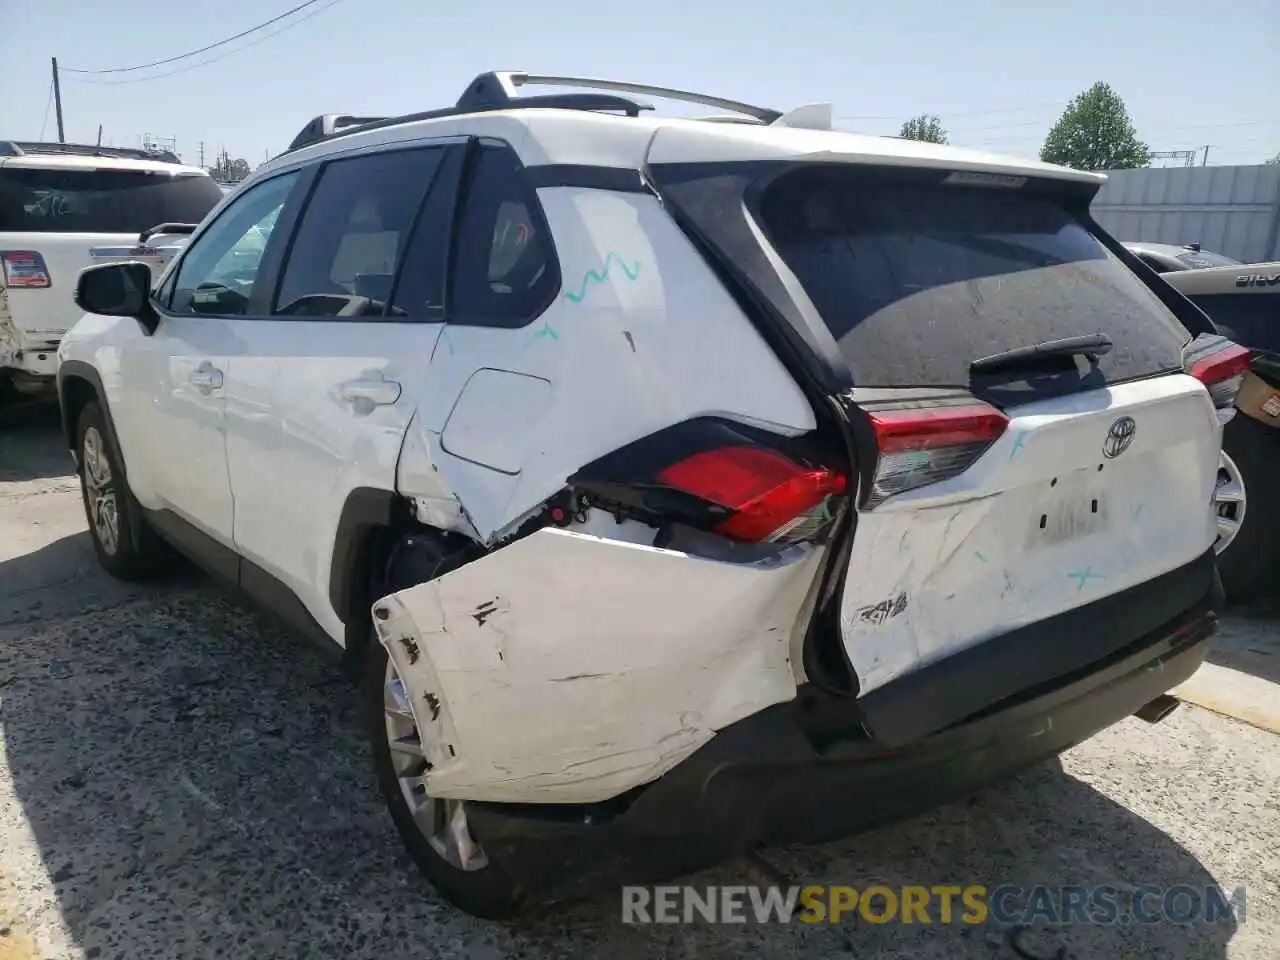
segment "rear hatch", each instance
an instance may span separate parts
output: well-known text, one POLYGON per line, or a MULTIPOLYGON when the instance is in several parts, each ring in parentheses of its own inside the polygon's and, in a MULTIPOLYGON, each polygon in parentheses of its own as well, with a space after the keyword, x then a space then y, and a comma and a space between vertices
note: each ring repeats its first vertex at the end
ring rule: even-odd
POLYGON ((103 161, 104 166, 86 166, 83 160, 57 157, 7 159, 0 167, 0 260, 13 323, 32 340, 55 341, 83 314, 74 304, 73 291, 80 270, 90 265, 135 258, 151 264, 157 274, 186 240, 185 236, 158 234, 140 243, 141 233, 164 223, 198 223, 222 198, 222 192, 206 173, 153 162, 103 161))
MULTIPOLYGON (((842 412, 857 462, 856 521, 839 606, 840 641, 858 694, 884 710, 868 713, 872 732, 887 742, 902 742, 1109 655, 1145 631, 1099 627, 1068 650, 1016 651, 1017 669, 991 671, 954 703, 950 716, 902 710, 890 690, 920 690, 912 675, 960 679, 943 668, 986 642, 1153 581, 1210 555, 1216 532, 1212 508, 1221 422, 1203 380, 1238 375, 1242 351, 1220 340, 1187 357, 1191 335, 1165 301, 1128 269, 1086 216, 1095 182, 953 168, 834 162, 826 155, 821 163, 796 160, 655 167, 653 174, 674 212, 742 292, 742 301, 781 330, 782 348, 818 357, 802 376, 842 412)), ((1172 620, 1201 596, 1173 596, 1149 612, 1155 626, 1172 620)))

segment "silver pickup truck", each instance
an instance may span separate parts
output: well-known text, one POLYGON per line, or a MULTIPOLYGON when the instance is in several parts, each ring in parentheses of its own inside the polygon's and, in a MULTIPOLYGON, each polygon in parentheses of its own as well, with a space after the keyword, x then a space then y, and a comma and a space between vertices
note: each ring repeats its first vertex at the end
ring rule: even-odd
POLYGON ((1222 266, 1164 271, 1162 277, 1201 308, 1225 336, 1254 351, 1254 361, 1236 400, 1236 415, 1225 427, 1217 498, 1219 519, 1218 566, 1230 601, 1249 601, 1280 586, 1280 261, 1246 264, 1231 262, 1222 266))

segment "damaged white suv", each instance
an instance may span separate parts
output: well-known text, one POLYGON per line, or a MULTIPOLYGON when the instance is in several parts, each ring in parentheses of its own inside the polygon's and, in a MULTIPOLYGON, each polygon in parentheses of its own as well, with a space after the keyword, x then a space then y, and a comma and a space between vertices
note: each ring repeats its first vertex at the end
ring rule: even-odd
POLYGON ((62 341, 58 389, 100 562, 122 578, 164 572, 173 547, 344 653, 368 684, 377 774, 401 835, 439 892, 470 913, 500 917, 528 903, 576 897, 615 880, 654 881, 779 841, 819 841, 917 811, 1057 753, 1136 711, 1154 720, 1204 657, 1218 599, 1213 501, 1222 423, 1249 359, 1183 298, 1133 271, 1138 262, 1088 216, 1101 176, 929 144, 834 131, 823 106, 780 112, 665 88, 500 72, 477 78, 454 108, 397 118, 320 117, 214 210, 161 276, 130 262, 84 270, 76 296, 88 314, 62 341), (654 116, 623 93, 686 99, 723 112, 705 120, 654 116), (522 98, 525 83, 596 90, 522 98))

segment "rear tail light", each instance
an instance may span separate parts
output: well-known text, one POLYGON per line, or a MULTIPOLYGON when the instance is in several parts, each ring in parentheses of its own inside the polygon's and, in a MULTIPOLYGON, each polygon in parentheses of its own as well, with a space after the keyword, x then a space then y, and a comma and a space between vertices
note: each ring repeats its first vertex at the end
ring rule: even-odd
POLYGON ((724 518, 715 523, 715 533, 741 541, 799 541, 817 538, 832 518, 827 499, 845 492, 848 478, 825 467, 802 465, 779 453, 758 446, 730 446, 699 452, 662 469, 656 477, 662 484, 718 507, 724 518))
POLYGON ((0 251, 0 263, 3 267, 5 286, 9 288, 49 288, 51 283, 45 262, 40 253, 33 251, 0 251))
POLYGON ((1009 418, 993 407, 977 401, 961 405, 867 410, 875 435, 879 453, 874 478, 863 507, 869 509, 897 494, 958 476, 976 462, 1006 430, 1009 418))
POLYGON ((1216 407, 1222 409, 1232 407, 1243 382, 1244 376, 1251 367, 1252 355, 1249 350, 1222 336, 1201 334, 1184 349, 1184 370, 1205 385, 1216 407))

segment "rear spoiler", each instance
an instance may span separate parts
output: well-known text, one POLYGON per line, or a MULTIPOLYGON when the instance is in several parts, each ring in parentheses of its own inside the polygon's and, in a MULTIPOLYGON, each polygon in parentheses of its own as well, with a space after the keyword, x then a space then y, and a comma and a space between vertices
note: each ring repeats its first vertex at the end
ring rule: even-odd
POLYGON ((139 244, 145 244, 154 236, 163 234, 190 235, 198 228, 199 224, 181 223, 161 223, 141 232, 138 239, 139 244))

